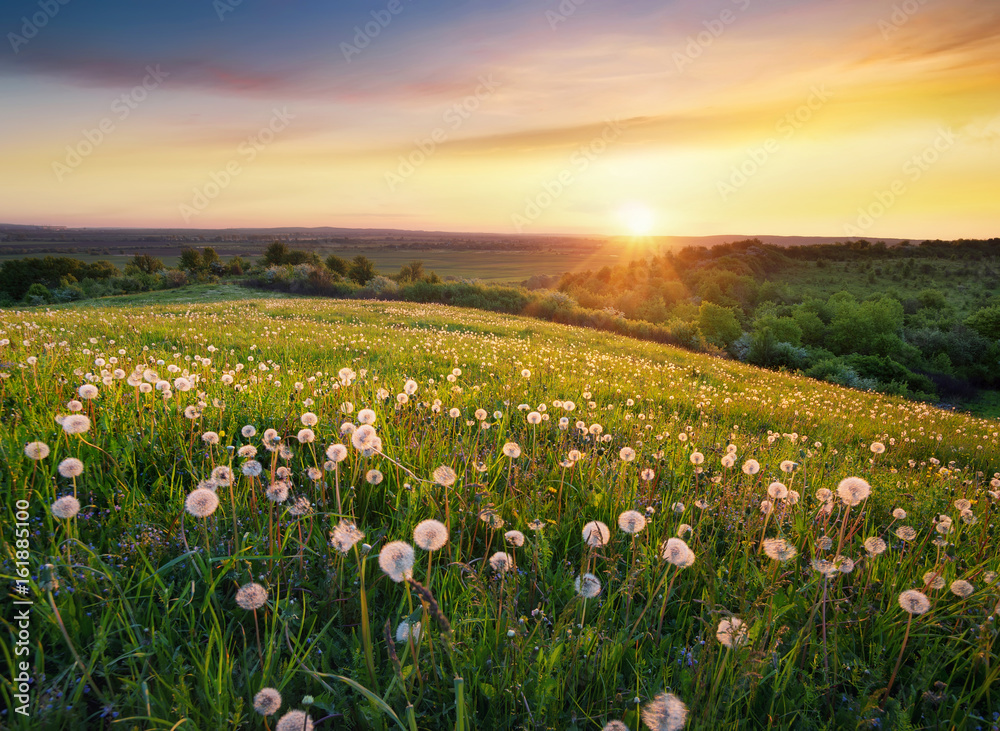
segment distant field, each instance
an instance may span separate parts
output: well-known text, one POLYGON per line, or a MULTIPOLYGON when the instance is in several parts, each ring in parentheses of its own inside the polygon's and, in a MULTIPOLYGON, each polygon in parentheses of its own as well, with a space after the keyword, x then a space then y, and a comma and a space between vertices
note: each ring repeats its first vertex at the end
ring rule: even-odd
MULTIPOLYGON (((424 249, 395 248, 379 245, 342 248, 329 245, 314 247, 290 243, 291 248, 314 248, 323 259, 332 254, 349 259, 362 254, 375 262, 380 273, 394 274, 404 265, 415 260, 423 261, 427 271, 435 271, 440 277, 476 278, 494 282, 520 282, 536 274, 556 275, 569 270, 599 269, 604 266, 624 263, 628 258, 616 244, 609 244, 600 248, 566 247, 535 251, 428 248, 424 249)), ((87 262, 109 260, 121 269, 137 253, 146 253, 161 259, 168 267, 177 266, 181 246, 166 246, 160 243, 131 247, 103 247, 81 246, 66 249, 64 243, 32 242, 31 246, 40 250, 38 254, 8 253, 0 245, 0 261, 36 256, 67 256, 87 262), (40 251, 47 248, 60 248, 58 253, 40 251)), ((224 260, 239 255, 253 260, 260 256, 264 245, 199 244, 196 248, 212 245, 224 260)), ((25 244, 17 242, 17 249, 23 248, 25 244)))

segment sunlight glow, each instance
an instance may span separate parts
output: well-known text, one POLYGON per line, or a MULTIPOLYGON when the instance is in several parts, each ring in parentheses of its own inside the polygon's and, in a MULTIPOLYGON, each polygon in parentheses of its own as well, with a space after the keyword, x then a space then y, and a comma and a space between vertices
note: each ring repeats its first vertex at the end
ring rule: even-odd
POLYGON ((655 217, 652 211, 644 205, 636 203, 630 203, 622 208, 619 212, 619 218, 623 222, 629 233, 635 236, 648 236, 652 231, 653 226, 655 222, 655 217))

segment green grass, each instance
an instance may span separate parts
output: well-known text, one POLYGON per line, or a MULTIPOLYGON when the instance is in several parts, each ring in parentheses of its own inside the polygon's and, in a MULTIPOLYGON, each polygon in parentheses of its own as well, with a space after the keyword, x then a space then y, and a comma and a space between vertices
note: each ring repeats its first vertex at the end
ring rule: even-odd
POLYGON ((20 549, 30 553, 31 622, 27 656, 12 655, 14 626, 7 611, 0 724, 6 728, 271 729, 288 709, 306 708, 319 729, 598 729, 613 718, 639 729, 639 711, 660 692, 673 692, 690 709, 686 728, 992 728, 998 697, 996 502, 1000 423, 606 334, 476 311, 401 303, 263 298, 234 287, 208 286, 69 307, 0 312, 0 456, 5 511, 0 575, 13 587, 20 549), (412 542, 414 526, 431 517, 449 525, 449 541, 433 555, 417 547, 413 576, 431 595, 384 575, 377 558, 390 541, 412 542), (215 486, 221 504, 208 519, 184 513, 185 498, 220 466, 232 466, 238 479, 215 486), (360 422, 360 409, 373 409, 382 449, 365 458, 340 431, 343 421, 360 422), (85 434, 67 434, 55 420, 89 380, 100 393, 80 406, 92 423, 85 434), (897 601, 900 591, 923 588, 927 572, 943 575, 945 589, 926 589, 932 609, 909 620, 897 601), (853 507, 816 496, 852 474, 871 482, 871 497, 853 507), (13 715, 15 661, 29 662, 32 718, 13 715), (680 533, 694 554, 694 564, 680 569, 663 560, 660 543, 680 533), (746 642, 728 649, 715 636, 720 620, 734 616, 746 623, 746 642), (365 538, 344 554, 328 538, 341 520, 355 522, 365 538), (253 612, 236 605, 236 591, 252 581, 267 587, 268 602, 253 612), (282 692, 282 710, 265 721, 251 706, 263 686, 282 692), (799 554, 784 564, 759 551, 762 536, 785 538, 799 554), (777 479, 799 494, 765 517, 759 505, 777 479), (855 567, 824 578, 810 561, 832 560, 839 546, 855 567), (581 538, 585 523, 597 520, 610 526, 607 545, 589 548, 581 538), (619 514, 632 508, 649 517, 645 529, 633 537, 618 529, 619 514), (75 493, 83 507, 70 521, 52 516, 53 500, 75 493), (131 385, 114 370, 167 382, 171 397, 131 385), (17 500, 28 500, 28 549, 16 545, 17 500), (583 571, 602 582, 599 596, 584 600, 573 587, 583 571), (395 628, 405 617, 422 623, 419 637, 395 642, 395 628), (517 569, 500 575, 488 559, 500 550, 512 554, 517 569), (56 467, 71 456, 84 462, 80 477, 62 477, 56 467), (26 457, 23 445, 39 439, 52 451, 38 462, 26 457), (264 491, 286 478, 290 500, 272 504, 264 491), (255 447, 263 475, 244 476, 247 446, 255 447), (345 461, 328 465, 325 449, 337 441, 348 445, 345 461), (957 578, 971 581, 975 592, 963 600, 946 588, 957 578), (432 475, 443 464, 456 472, 455 484, 443 487, 432 475), (262 435, 274 428, 286 453, 268 451, 262 435), (869 556, 863 541, 884 538, 887 551, 869 556), (302 431, 305 413, 316 414, 315 441, 302 431), (512 528, 527 536, 518 548, 504 534, 512 528), (735 446, 735 467, 722 466, 729 443, 735 446), (753 476, 739 469, 750 458, 762 466, 753 476), (914 541, 896 537, 901 525, 915 529, 914 541), (519 444, 520 457, 504 456, 507 442, 519 444), (949 530, 932 522, 941 514, 954 519, 949 530), (346 384, 337 375, 345 367, 358 377, 346 384), (402 400, 409 379, 417 390, 402 400))

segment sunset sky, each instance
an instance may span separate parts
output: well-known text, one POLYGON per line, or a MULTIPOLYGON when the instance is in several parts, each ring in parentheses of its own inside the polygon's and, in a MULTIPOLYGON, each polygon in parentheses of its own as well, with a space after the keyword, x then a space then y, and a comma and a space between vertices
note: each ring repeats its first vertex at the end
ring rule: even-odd
POLYGON ((559 0, 176 0, 155 3, 130 0, 4 0, 0 19, 0 222, 87 226, 211 227, 250 226, 342 226, 490 232, 689 235, 750 234, 930 238, 1000 236, 1000 4, 992 0, 741 0, 735 1, 559 0))

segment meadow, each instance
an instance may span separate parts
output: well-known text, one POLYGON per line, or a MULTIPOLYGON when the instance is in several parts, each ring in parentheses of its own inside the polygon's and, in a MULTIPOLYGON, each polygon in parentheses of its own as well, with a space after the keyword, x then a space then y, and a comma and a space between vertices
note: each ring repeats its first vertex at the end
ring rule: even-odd
POLYGON ((616 335, 480 311, 414 303, 267 297, 235 287, 201 287, 51 307, 0 310, 0 475, 4 504, 0 573, 8 585, 0 726, 13 729, 610 729, 1000 729, 1000 591, 996 520, 1000 490, 1000 422, 616 335), (30 635, 22 646, 11 612, 16 586, 29 587, 30 635), (30 718, 18 715, 18 662, 27 661, 30 718))

